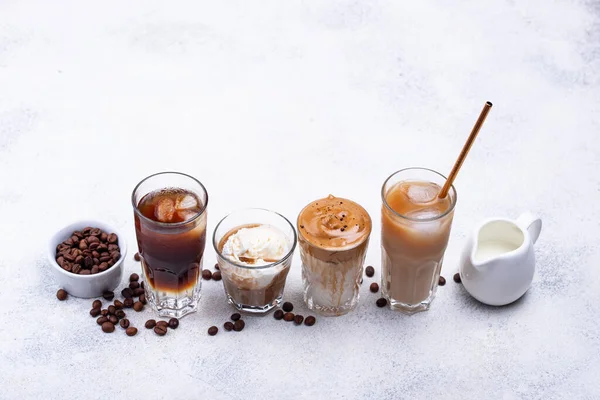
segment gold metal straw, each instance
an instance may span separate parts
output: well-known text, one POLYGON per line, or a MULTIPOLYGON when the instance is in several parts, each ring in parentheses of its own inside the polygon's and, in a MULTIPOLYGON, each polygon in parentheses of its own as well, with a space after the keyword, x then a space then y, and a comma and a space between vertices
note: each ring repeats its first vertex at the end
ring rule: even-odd
POLYGON ((460 154, 455 163, 443 187, 437 196, 441 199, 445 198, 468 153, 488 114, 492 107, 492 103, 488 101, 485 104, 469 136, 462 149, 460 154))

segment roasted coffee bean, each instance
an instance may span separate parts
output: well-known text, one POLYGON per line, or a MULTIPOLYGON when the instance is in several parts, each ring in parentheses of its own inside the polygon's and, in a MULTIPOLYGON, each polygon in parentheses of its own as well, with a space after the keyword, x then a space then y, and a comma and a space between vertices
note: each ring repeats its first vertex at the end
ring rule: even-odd
POLYGON ((139 275, 136 273, 132 273, 129 278, 130 282, 138 282, 139 280, 139 275))
POLYGON ((134 258, 134 260, 138 262, 141 261, 141 257, 139 253, 135 253, 134 258))
POLYGON ((107 242, 108 234, 104 232, 103 231, 100 235, 100 238, 101 242, 107 242))
POLYGON ((106 255, 108 255, 108 251, 107 253, 108 248, 106 244, 102 243, 100 243, 97 248, 97 251, 101 253, 100 254, 101 256, 106 255))
POLYGON ((90 310, 90 314, 92 317, 96 317, 100 315, 101 313, 101 309, 99 308, 93 308, 90 310))
POLYGON ((74 246, 78 246, 79 241, 80 241, 79 237, 78 237, 74 235, 72 235, 71 238, 70 238, 73 243, 74 246))
POLYGON ((102 309, 101 311, 101 315, 104 316, 108 316, 109 314, 107 309, 102 309))
POLYGON ((365 269, 365 275, 368 277, 373 277, 375 272, 374 268, 371 266, 367 266, 365 269))
POLYGON ((93 258, 93 265, 97 265, 96 266, 100 264, 100 260, 99 262, 98 258, 93 258))
POLYGON ((97 251, 93 250, 95 251, 92 251, 92 256, 94 259, 98 259, 100 256, 100 255, 97 251))
POLYGON ((78 273, 81 275, 90 275, 91 273, 89 269, 83 269, 78 273))
POLYGON ((104 255, 100 256, 99 259, 100 263, 108 263, 112 258, 111 256, 105 253, 103 253, 107 255, 104 255))
POLYGON ((119 246, 115 244, 108 244, 108 247, 107 248, 109 252, 116 251, 114 250, 119 250, 119 246))
POLYGON ((275 311, 273 315, 276 320, 280 320, 283 319, 284 315, 284 312, 280 309, 279 309, 275 311))
POLYGON ((111 258, 107 263, 107 264, 109 268, 115 264, 115 263, 111 258))
POLYGON ((84 238, 83 237, 83 235, 81 231, 75 231, 74 233, 73 231, 73 236, 75 236, 79 238, 80 239, 84 238))
POLYGON ((123 300, 124 308, 132 308, 134 304, 134 300, 131 298, 127 298, 123 300))
POLYGON ((235 314, 232 314, 230 318, 232 321, 236 321, 240 319, 241 317, 242 316, 238 313, 233 313, 235 314))
POLYGON ((117 309, 122 309, 124 308, 124 304, 119 300, 115 300, 114 303, 114 307, 117 309))
POLYGON ((129 288, 133 290, 134 290, 140 287, 139 282, 135 281, 133 281, 129 283, 129 288))
MULTIPOLYGON (((69 272, 73 272, 72 271, 73 266, 67 261, 65 261, 62 266, 63 269, 69 272)), ((81 266, 77 265, 78 269, 80 269, 80 267, 81 266)))
POLYGON ((113 305, 109 305, 107 309, 108 309, 108 313, 111 315, 114 315, 116 311, 116 307, 113 305))
POLYGON ((376 302, 377 307, 379 307, 381 308, 386 306, 387 304, 387 300, 384 298, 379 298, 376 302))
POLYGON ((166 328, 168 328, 168 322, 163 320, 156 322, 156 326, 160 326, 166 328))
POLYGON ((96 265, 94 265, 91 270, 91 274, 96 274, 100 272, 99 269, 100 268, 96 265))
POLYGON ((115 312, 115 316, 120 319, 125 317, 126 315, 126 313, 121 309, 120 309, 115 312))
POLYGON ((159 336, 163 336, 167 333, 167 329, 166 327, 157 325, 157 326, 154 327, 154 332, 159 336))
POLYGON ((138 312, 142 311, 144 307, 143 303, 142 303, 138 301, 134 303, 133 308, 136 312, 138 312))
POLYGON ((243 320, 239 319, 240 320, 235 321, 233 329, 234 331, 238 332, 244 329, 245 325, 245 323, 243 320))
POLYGON ((232 331, 234 326, 235 325, 231 322, 228 321, 224 323, 224 329, 227 331, 232 331))
POLYGON ((110 233, 107 237, 107 242, 111 244, 116 244, 118 241, 118 236, 114 233, 110 233))
POLYGON ((444 286, 446 284, 446 280, 443 276, 439 276, 438 283, 439 286, 444 286))
POLYGON ((83 264, 85 268, 91 268, 93 265, 94 264, 93 259, 91 256, 88 256, 84 258, 84 264, 83 264))
POLYGON ((76 256, 70 253, 64 253, 63 258, 64 256, 64 259, 70 262, 74 262, 76 258, 76 256))
POLYGON ((290 302, 284 302, 282 306, 283 311, 285 312, 289 312, 293 311, 293 304, 290 302))
POLYGON ((114 296, 114 292, 110 291, 107 291, 103 293, 103 298, 110 301, 113 300, 114 296))
POLYGON ((304 324, 307 326, 313 326, 315 324, 316 320, 317 319, 313 316, 309 316, 305 318, 304 324))
POLYGON ((63 301, 67 299, 68 295, 68 293, 63 289, 59 289, 57 292, 56 297, 59 299, 57 300, 63 301))
POLYGON ((88 243, 86 239, 82 239, 84 240, 80 240, 78 247, 81 250, 86 250, 88 247, 88 243))
POLYGON ((146 321, 145 326, 146 329, 151 329, 155 327, 156 325, 156 320, 152 319, 146 321))
POLYGON ((63 243, 66 245, 70 247, 73 246, 73 240, 70 238, 66 240, 63 243))
POLYGON ((220 271, 216 271, 212 273, 212 280, 216 281, 220 281, 222 278, 221 272, 220 271))
POLYGON ((60 266, 62 267, 65 260, 64 261, 64 257, 60 256, 56 259, 56 260, 59 265, 60 266))
POLYGON ((179 325, 179 320, 176 318, 171 318, 168 322, 168 327, 172 329, 177 329, 179 325))
POLYGON ((295 316, 292 312, 286 312, 283 318, 284 320, 289 322, 294 320, 295 316))
POLYGON ((121 292, 122 296, 127 299, 128 298, 132 298, 133 296, 133 291, 129 288, 124 288, 121 292))
POLYGON ((214 267, 215 270, 220 270, 219 264, 217 262, 214 267))
POLYGON ((455 273, 457 274, 454 274, 453 278, 454 282, 459 283, 461 283, 461 278, 459 273, 455 273))
POLYGON ((119 321, 119 326, 120 324, 121 328, 125 329, 129 328, 130 324, 130 321, 128 319, 124 318, 119 321))
POLYGON ((304 317, 301 315, 295 315, 294 320, 294 324, 297 325, 301 325, 304 320, 304 317))
POLYGON ((113 324, 110 322, 106 322, 102 324, 102 328, 103 332, 107 333, 111 333, 114 332, 115 328, 114 324, 113 324))
POLYGON ((77 255, 79 256, 76 256, 74 263, 81 265, 82 265, 84 261, 84 257, 81 255, 77 255))
POLYGON ((99 308, 99 310, 102 306, 102 302, 99 300, 94 300, 92 304, 92 308, 99 308))
MULTIPOLYGON (((78 274, 82 271, 82 267, 78 264, 70 265, 69 263, 70 271, 76 274, 78 274)), ((66 269, 65 265, 63 268, 65 268, 66 269)), ((65 263, 66 265, 66 262, 65 263)))
POLYGON ((102 272, 106 271, 109 267, 107 263, 106 262, 102 262, 99 266, 99 271, 102 272))
POLYGON ((88 251, 89 249, 92 253, 93 257, 97 257, 96 258, 100 256, 98 251, 97 250, 101 243, 95 242, 88 244, 88 251))
POLYGON ((100 242, 98 238, 95 236, 90 236, 86 239, 88 243, 88 245, 89 245, 93 243, 98 243, 100 242))
POLYGON ((112 258, 112 262, 113 261, 116 263, 120 258, 121 257, 120 252, 116 251, 115 251, 109 254, 112 258))
POLYGON ((208 334, 211 336, 213 336, 217 334, 218 332, 218 328, 215 326, 211 326, 208 330, 208 334))
POLYGON ((130 327, 126 329, 126 335, 131 337, 136 335, 138 331, 137 328, 133 327, 130 327))
POLYGON ((109 314, 108 319, 113 325, 116 325, 118 322, 118 318, 114 315, 110 315, 109 314))
POLYGON ((143 293, 139 295, 139 300, 143 305, 147 304, 147 302, 146 297, 144 293, 143 293))
POLYGON ((92 228, 90 231, 90 236, 99 236, 101 234, 102 230, 98 228, 92 228))
POLYGON ((110 320, 105 316, 100 316, 102 317, 99 317, 96 321, 98 325, 102 325, 106 322, 110 320))
POLYGON ((210 270, 206 269, 205 268, 202 272, 202 278, 205 280, 210 280, 212 278, 212 274, 210 270))
POLYGON ((377 283, 373 282, 370 286, 369 288, 372 293, 377 293, 379 290, 379 285, 377 283))
POLYGON ((135 289, 134 288, 133 293, 134 297, 138 297, 144 294, 145 293, 143 288, 140 287, 135 289))

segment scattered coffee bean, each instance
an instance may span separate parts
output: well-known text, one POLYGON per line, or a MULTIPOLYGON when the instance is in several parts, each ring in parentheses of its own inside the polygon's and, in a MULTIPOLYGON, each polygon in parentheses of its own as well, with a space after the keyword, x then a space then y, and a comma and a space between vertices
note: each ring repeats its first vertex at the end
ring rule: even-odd
POLYGON ((168 322, 166 321, 160 320, 162 321, 157 321, 156 326, 160 326, 166 328, 164 329, 168 328, 168 322))
POLYGON ((139 253, 136 252, 134 256, 134 260, 138 262, 141 261, 141 257, 139 253))
POLYGON ((375 272, 374 268, 371 266, 367 266, 365 269, 365 275, 368 277, 373 277, 375 272))
POLYGON ((108 316, 109 314, 107 309, 102 309, 101 311, 101 315, 104 316, 108 316))
POLYGON ((210 280, 212 278, 212 274, 210 270, 206 269, 205 268, 202 272, 202 278, 205 280, 210 280))
POLYGON ((239 319, 240 320, 235 321, 233 329, 234 331, 238 332, 244 329, 245 325, 245 323, 243 320, 239 319))
POLYGON ((60 288, 57 292, 56 297, 57 295, 58 300, 63 301, 67 299, 68 295, 68 294, 65 290, 61 289, 60 288))
POLYGON ((315 324, 316 320, 317 319, 313 316, 309 316, 305 319, 304 324, 307 326, 313 326, 315 324))
POLYGON ((154 332, 159 336, 164 336, 167 332, 167 328, 163 326, 156 325, 154 328, 154 332))
POLYGON ((301 315, 295 315, 294 320, 294 324, 297 325, 301 325, 304 320, 304 317, 301 315))
POLYGON ((224 329, 227 331, 232 331, 234 327, 234 324, 232 322, 228 321, 224 323, 224 329))
POLYGON ((129 288, 132 290, 134 290, 140 287, 140 286, 139 282, 135 281, 131 282, 130 281, 129 288))
POLYGON ((176 318, 171 318, 168 322, 168 327, 172 329, 177 329, 179 325, 179 320, 176 318))
POLYGON ((121 309, 120 309, 115 312, 115 316, 120 319, 125 317, 126 315, 126 313, 121 309))
POLYGON ((155 327, 156 325, 156 320, 152 319, 146 321, 145 326, 146 329, 151 329, 155 327))
POLYGON ((217 262, 214 267, 215 270, 220 270, 219 264, 217 262))
POLYGON ((134 289, 133 293, 134 297, 138 297, 144 294, 145 293, 143 288, 139 287, 139 288, 134 289))
POLYGON ((293 304, 290 302, 284 302, 282 306, 283 311, 288 312, 294 311, 293 310, 293 304))
POLYGON ((212 280, 216 281, 220 281, 222 278, 221 272, 220 271, 216 271, 212 273, 212 280))
POLYGON ((286 312, 283 318, 284 320, 289 322, 294 320, 295 316, 292 312, 286 312))
POLYGON ((217 334, 218 332, 218 328, 215 326, 211 326, 208 330, 208 334, 211 336, 213 336, 217 334))
POLYGON ((134 297, 133 296, 133 291, 129 288, 124 288, 121 292, 122 296, 126 299, 134 297))
POLYGON ((102 328, 103 332, 107 333, 111 333, 114 332, 115 328, 114 324, 113 324, 110 322, 105 322, 102 324, 102 328))
POLYGON ((136 335, 138 331, 137 328, 133 327, 130 327, 126 329, 126 335, 131 337, 136 335))
POLYGON ((134 300, 131 298, 126 298, 123 303, 125 308, 132 308, 134 303, 134 300))
POLYGON ((376 301, 376 305, 381 308, 386 306, 387 304, 387 300, 384 298, 380 298, 376 301))
POLYGON ((446 280, 443 276, 439 276, 438 283, 439 286, 444 286, 446 284, 446 280))
POLYGON ((280 309, 279 309, 275 311, 273 315, 276 320, 280 320, 283 319, 284 315, 284 312, 280 309))
POLYGON ((123 309, 124 307, 124 303, 119 300, 115 300, 113 304, 116 309, 123 309))
POLYGON ((114 315, 110 315, 109 314, 108 319, 113 325, 116 325, 118 322, 118 318, 114 315))
POLYGON ((103 298, 106 300, 112 301, 114 297, 114 292, 110 291, 107 291, 103 293, 103 298))
POLYGON ((108 318, 104 316, 100 316, 102 317, 99 317, 96 321, 98 325, 102 325, 109 320, 108 319, 108 318))
POLYGON ((141 302, 138 301, 133 304, 133 309, 137 312, 139 312, 143 310, 144 306, 141 302))
POLYGON ((124 318, 119 321, 119 325, 124 329, 128 329, 130 325, 130 321, 128 319, 124 318))
POLYGON ((114 305, 110 305, 109 307, 108 305, 108 313, 112 315, 114 315, 116 311, 116 307, 114 305))
POLYGON ((238 313, 235 313, 231 315, 230 319, 235 322, 236 321, 240 319, 241 317, 242 316, 238 313))
POLYGON ((139 280, 139 275, 136 273, 132 273, 129 278, 130 282, 138 282, 139 280))
POLYGON ((457 274, 454 274, 453 278, 454 282, 459 283, 461 283, 461 278, 459 273, 455 273, 457 274))
POLYGON ((140 293, 139 300, 143 305, 147 304, 147 302, 146 297, 144 293, 142 293, 141 295, 140 293))
POLYGON ((102 305, 102 302, 99 300, 94 300, 93 304, 92 302, 92 306, 93 310, 95 308, 101 309, 102 305))
POLYGON ((369 288, 372 293, 377 293, 379 290, 379 285, 377 283, 373 282, 370 286, 369 288))
POLYGON ((99 308, 94 308, 90 310, 90 314, 92 317, 96 317, 100 315, 101 311, 101 309, 99 308))

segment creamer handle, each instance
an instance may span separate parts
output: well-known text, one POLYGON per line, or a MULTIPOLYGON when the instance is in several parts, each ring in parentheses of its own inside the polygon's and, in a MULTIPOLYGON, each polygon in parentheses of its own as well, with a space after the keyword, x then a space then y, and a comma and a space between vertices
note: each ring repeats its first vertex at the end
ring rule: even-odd
POLYGON ((527 230, 531 237, 532 242, 535 244, 541 232, 542 226, 542 220, 538 217, 532 213, 527 211, 523 213, 519 216, 517 220, 517 224, 523 229, 527 230))

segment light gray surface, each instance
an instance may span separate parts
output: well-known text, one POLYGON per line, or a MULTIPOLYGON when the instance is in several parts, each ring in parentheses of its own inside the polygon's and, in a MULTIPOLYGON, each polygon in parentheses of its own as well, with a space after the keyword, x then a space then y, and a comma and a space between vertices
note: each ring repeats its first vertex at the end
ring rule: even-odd
MULTIPOLYGON (((221 2, 139 0, 122 2, 0 0, 0 283, 0 399, 158 398, 253 399, 461 399, 600 399, 600 288, 599 255, 600 9, 594 1, 412 1, 243 1, 221 2), (248 318, 245 331, 207 336, 207 327, 222 324, 231 312, 219 283, 205 282, 199 313, 182 320, 180 329, 161 339, 142 329, 136 338, 126 337, 120 328, 112 335, 103 334, 88 313, 91 301, 72 298, 61 304, 43 254, 52 231, 77 218, 100 218, 126 231, 129 244, 135 246, 130 194, 138 180, 158 170, 182 170, 199 178, 209 190, 209 234, 223 214, 241 207, 259 206, 274 209, 293 219, 307 202, 330 193, 354 199, 366 207, 376 222, 367 261, 379 270, 380 185, 392 171, 421 164, 447 174, 485 100, 495 105, 456 183, 459 201, 443 274, 449 279, 429 312, 409 317, 376 308, 366 278, 359 307, 350 315, 335 319, 319 318, 314 328, 300 327, 266 318, 248 318), (451 280, 465 238, 478 221, 493 214, 515 217, 526 208, 540 214, 545 225, 536 249, 538 267, 532 287, 524 298, 510 307, 492 308, 477 303, 451 280)), ((285 295, 303 314, 299 258, 296 254, 285 295)), ((131 318, 138 328, 151 314, 147 311, 131 318)), ((214 264, 214 251, 207 245, 205 266, 214 264)), ((126 265, 127 274, 140 269, 131 257, 126 265)))

